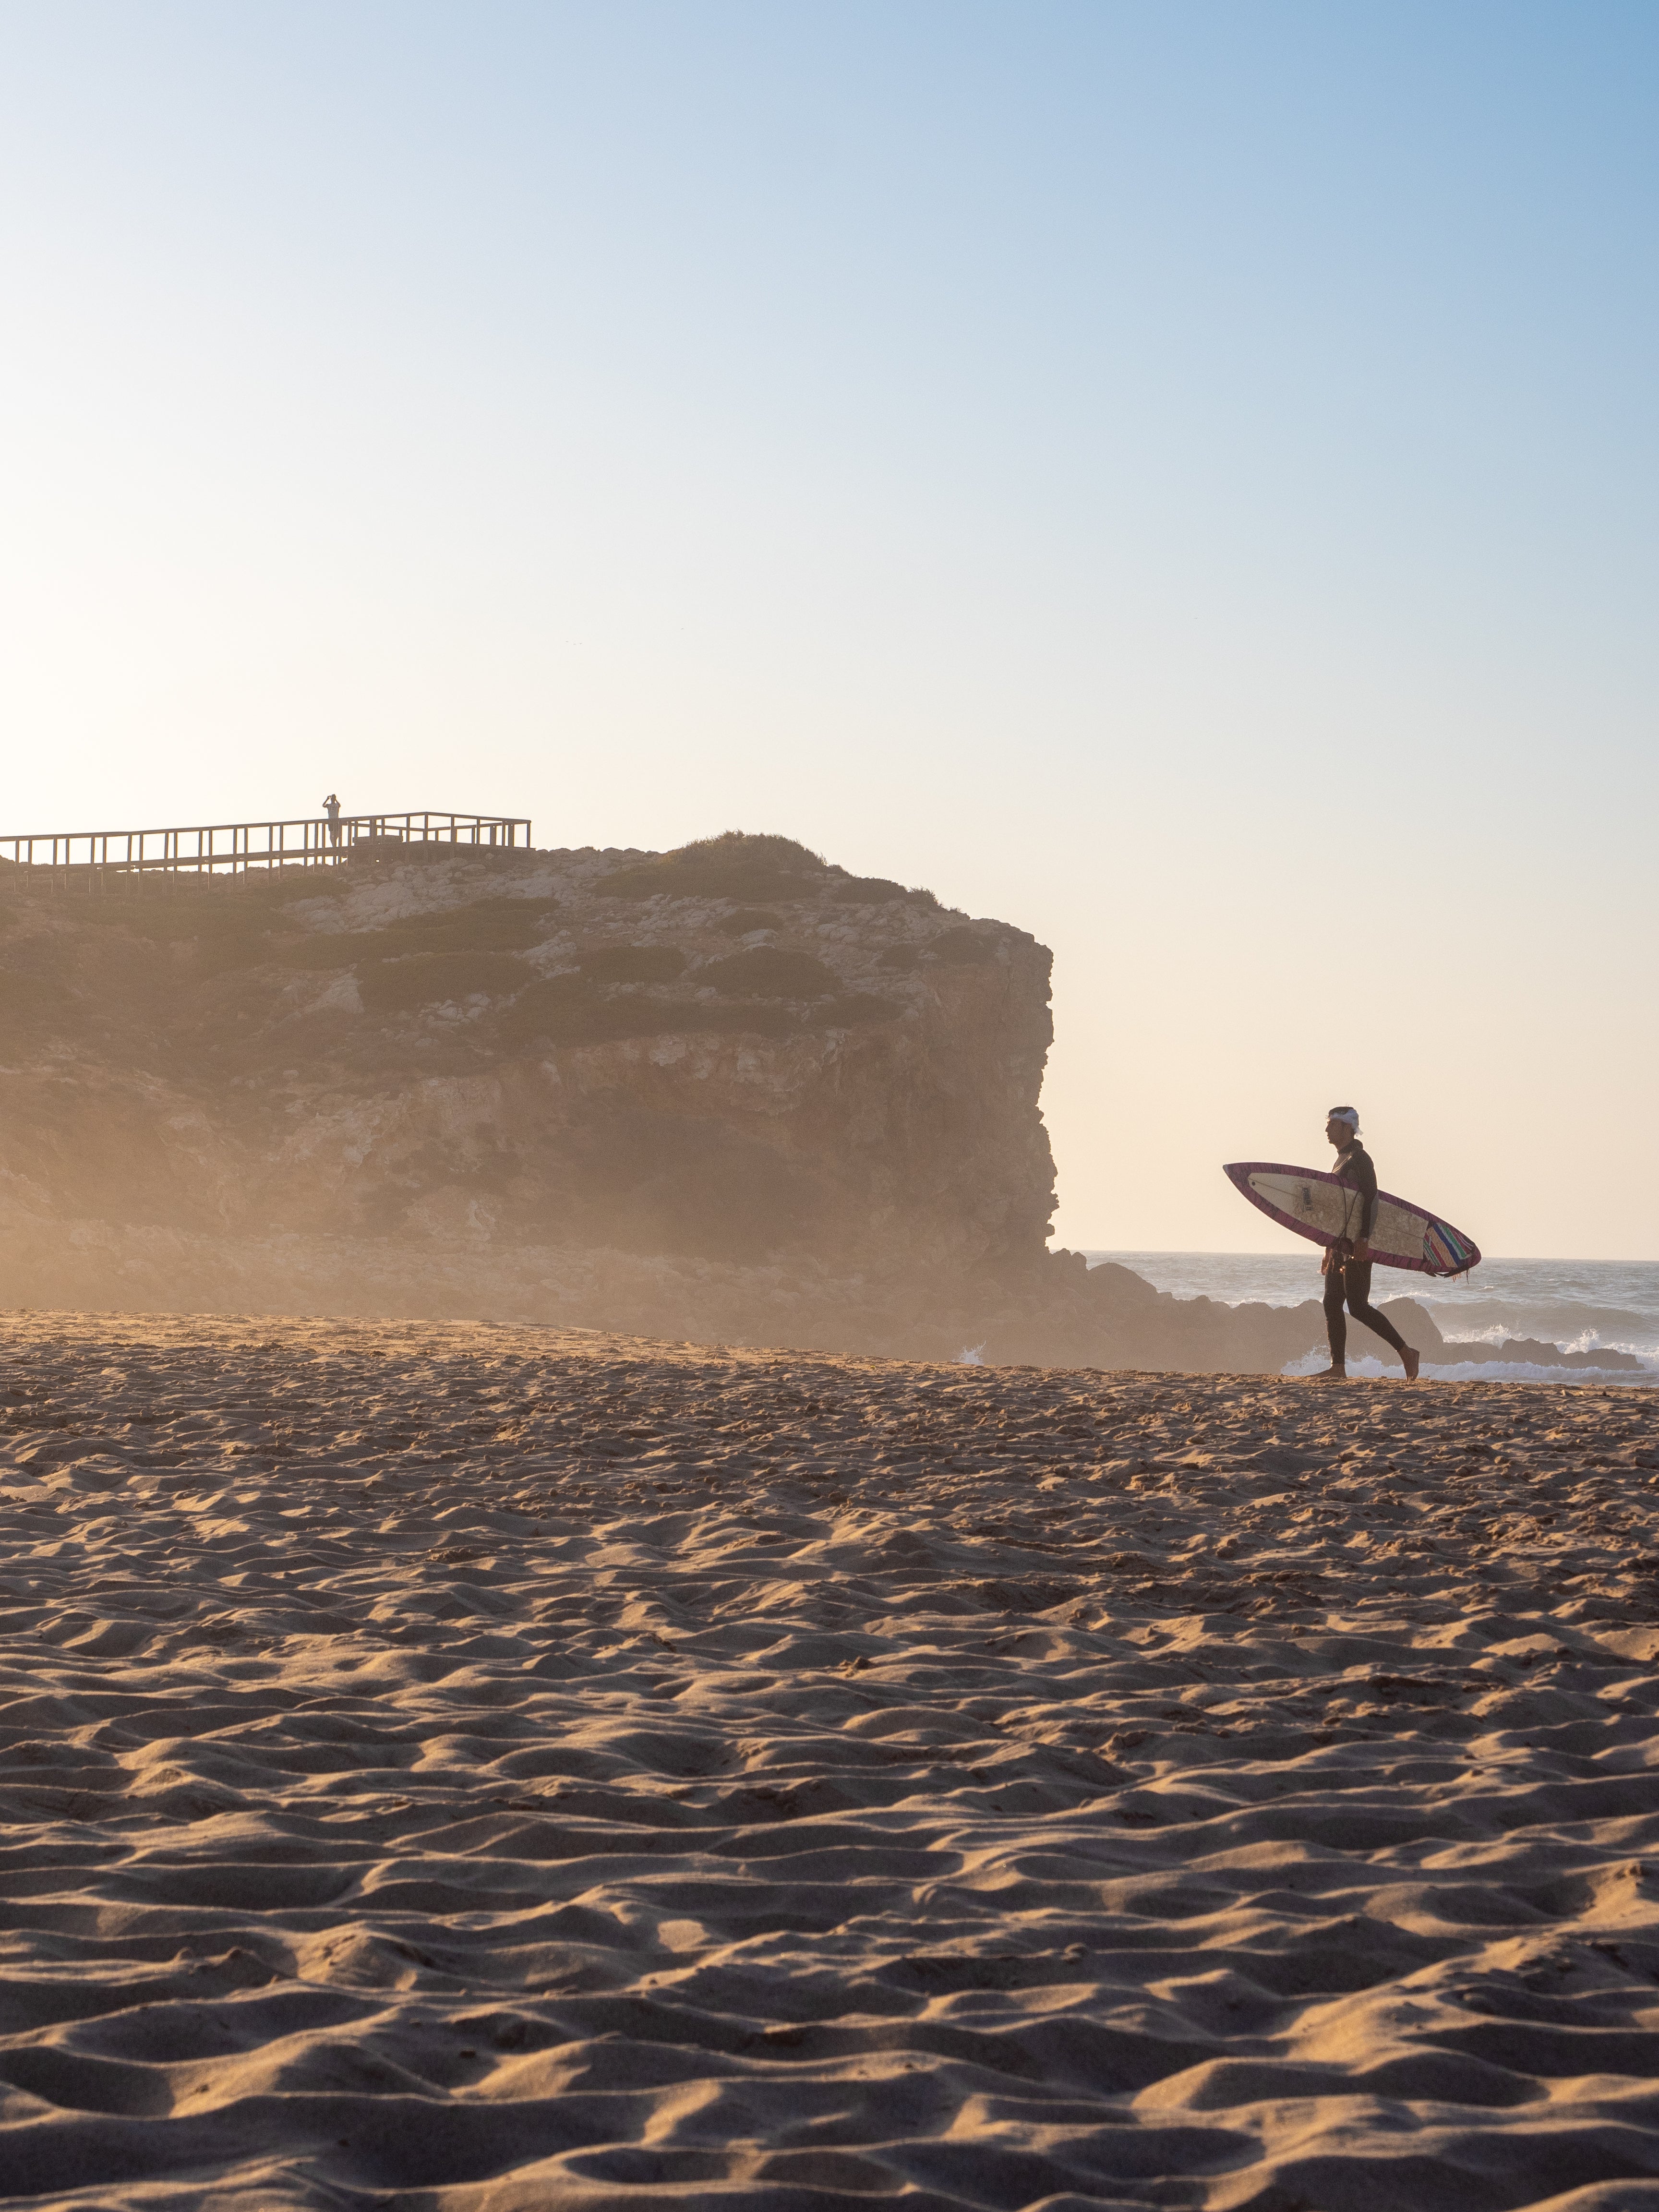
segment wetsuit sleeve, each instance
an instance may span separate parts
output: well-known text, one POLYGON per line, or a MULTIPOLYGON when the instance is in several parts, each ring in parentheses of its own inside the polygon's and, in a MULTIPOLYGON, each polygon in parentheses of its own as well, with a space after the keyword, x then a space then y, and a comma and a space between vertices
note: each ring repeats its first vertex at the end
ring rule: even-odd
POLYGON ((1377 1182, 1374 1165, 1369 1155, 1362 1152, 1353 1163, 1355 1181, 1360 1197, 1360 1206, 1357 1239, 1368 1239, 1374 1225, 1377 1206, 1377 1182))

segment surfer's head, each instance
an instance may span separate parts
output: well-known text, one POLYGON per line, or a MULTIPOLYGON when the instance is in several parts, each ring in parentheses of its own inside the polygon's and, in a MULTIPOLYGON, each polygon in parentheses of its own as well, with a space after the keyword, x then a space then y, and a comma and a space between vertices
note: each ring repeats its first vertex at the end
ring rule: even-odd
POLYGON ((1356 1139, 1359 1133, 1358 1111, 1350 1106, 1339 1106, 1328 1109, 1326 1133, 1328 1141, 1340 1150, 1356 1139))

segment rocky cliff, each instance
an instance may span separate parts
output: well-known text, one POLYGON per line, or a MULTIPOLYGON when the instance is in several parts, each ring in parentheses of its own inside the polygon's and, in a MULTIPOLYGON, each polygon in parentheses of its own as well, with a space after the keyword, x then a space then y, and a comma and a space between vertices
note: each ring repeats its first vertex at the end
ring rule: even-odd
POLYGON ((1053 1202, 1053 1165, 1036 1103, 1050 1033, 1048 952, 1020 929, 943 909, 931 893, 848 874, 784 838, 728 836, 669 854, 583 851, 495 855, 404 848, 327 872, 209 881, 108 879, 44 893, 22 870, 0 885, 5 1115, 0 1167, 7 1235, 0 1292, 14 1304, 360 1306, 423 1312, 605 1310, 605 1320, 696 1322, 694 1308, 747 1334, 786 1282, 855 1310, 874 1274, 993 1280, 1039 1261, 1053 1202))

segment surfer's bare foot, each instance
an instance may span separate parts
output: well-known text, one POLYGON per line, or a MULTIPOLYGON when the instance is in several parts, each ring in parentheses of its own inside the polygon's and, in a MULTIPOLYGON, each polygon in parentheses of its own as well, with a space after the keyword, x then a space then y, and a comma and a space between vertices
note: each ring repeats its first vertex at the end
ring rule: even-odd
POLYGON ((1409 1382, 1413 1382, 1418 1379, 1420 1367, 1420 1352, 1407 1346, 1403 1352, 1403 1359, 1406 1380, 1409 1382))
POLYGON ((1306 1379, 1317 1382, 1326 1382, 1346 1380, 1346 1369, 1334 1366, 1313 1375, 1306 1379))

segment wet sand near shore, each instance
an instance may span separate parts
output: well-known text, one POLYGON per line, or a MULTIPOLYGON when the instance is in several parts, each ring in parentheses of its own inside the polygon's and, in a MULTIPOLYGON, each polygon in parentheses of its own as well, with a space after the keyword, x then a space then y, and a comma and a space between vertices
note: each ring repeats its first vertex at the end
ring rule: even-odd
POLYGON ((896 2198, 908 2211, 1151 2206, 1233 2212, 1659 2212, 1659 1399, 1643 1390, 976 1369, 685 1346, 526 1327, 9 1316, 0 1469, 0 2196, 32 2207, 492 2212, 682 2206, 809 2212, 896 2198))

